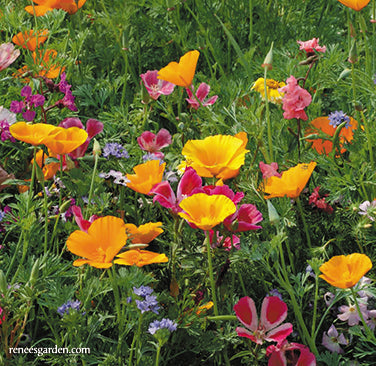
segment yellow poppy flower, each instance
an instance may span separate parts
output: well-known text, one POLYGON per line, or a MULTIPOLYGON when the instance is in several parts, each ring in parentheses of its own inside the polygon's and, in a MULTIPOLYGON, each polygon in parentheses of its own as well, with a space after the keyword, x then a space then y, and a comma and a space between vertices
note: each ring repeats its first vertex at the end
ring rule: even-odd
POLYGON ((372 268, 372 263, 370 259, 366 254, 354 253, 346 256, 342 255, 333 257, 319 268, 322 273, 319 277, 323 279, 334 287, 342 288, 343 289, 350 288, 357 284, 360 279, 372 268))
POLYGON ((61 9, 69 13, 69 14, 73 14, 85 4, 86 0, 78 0, 78 3, 74 0, 32 0, 39 5, 32 7, 34 6, 26 6, 25 9, 28 13, 32 15, 35 13, 36 16, 41 16, 45 15, 49 11, 56 9, 61 9))
POLYGON ((96 219, 90 226, 87 232, 80 230, 74 231, 68 238, 66 244, 69 251, 79 256, 84 257, 84 259, 78 259, 73 262, 73 266, 80 266, 86 264, 98 268, 108 268, 112 266, 112 261, 115 256, 122 248, 126 244, 127 236, 125 228, 125 224, 122 219, 112 216, 107 216, 96 219))
POLYGON ((371 0, 338 0, 339 2, 348 7, 354 10, 358 11, 367 6, 370 1, 371 0))
POLYGON ((162 180, 165 167, 166 163, 160 164, 160 160, 150 160, 145 163, 137 165, 133 169, 136 174, 127 174, 126 177, 131 182, 127 183, 128 187, 137 192, 145 194, 148 194, 155 184, 160 183, 162 180))
POLYGON ((138 227, 133 224, 125 224, 126 231, 130 239, 133 244, 148 244, 159 235, 163 232, 163 229, 161 228, 162 222, 155 223, 151 222, 138 227))
POLYGON ((294 199, 297 198, 305 187, 316 165, 316 162, 312 162, 308 164, 300 164, 287 170, 283 172, 281 177, 273 176, 268 178, 264 180, 264 193, 266 194, 265 199, 276 197, 282 197, 286 196, 294 199))
POLYGON ((234 136, 228 135, 220 135, 210 136, 202 140, 189 140, 183 148, 182 153, 185 157, 187 166, 190 166, 194 168, 199 176, 206 177, 214 177, 224 180, 237 176, 240 168, 244 163, 245 159, 245 155, 249 150, 244 149, 248 140, 245 132, 241 132, 234 136))
POLYGON ((29 124, 25 122, 18 122, 13 124, 8 128, 13 137, 21 141, 34 145, 38 145, 42 144, 44 139, 52 132, 56 132, 58 127, 49 124, 39 123, 33 124, 29 124))
POLYGON ((163 263, 168 262, 168 257, 164 254, 155 253, 150 251, 137 249, 132 249, 117 255, 117 259, 113 260, 115 264, 126 265, 130 266, 135 265, 138 267, 142 267, 142 266, 154 263, 163 263))
POLYGON ((226 196, 222 195, 208 195, 204 193, 197 193, 182 200, 179 205, 184 211, 177 214, 202 230, 209 230, 221 223, 229 216, 236 212, 236 207, 232 200, 226 196))
MULTIPOLYGON (((284 93, 279 92, 278 89, 287 85, 283 82, 279 82, 272 79, 266 79, 267 93, 268 100, 273 103, 278 104, 282 103, 282 98, 283 100, 284 93)), ((259 92, 263 100, 265 99, 264 82, 264 78, 260 78, 256 80, 251 89, 256 91, 259 92)))
POLYGON ((195 50, 188 52, 180 58, 179 63, 175 62, 171 62, 165 67, 158 71, 158 79, 164 80, 173 83, 173 84, 187 88, 191 86, 195 72, 199 55, 199 51, 195 50))
POLYGON ((56 127, 49 135, 44 138, 43 142, 53 153, 60 154, 66 154, 71 152, 80 146, 86 141, 88 137, 88 133, 84 129, 77 127, 64 128, 62 127, 56 127))

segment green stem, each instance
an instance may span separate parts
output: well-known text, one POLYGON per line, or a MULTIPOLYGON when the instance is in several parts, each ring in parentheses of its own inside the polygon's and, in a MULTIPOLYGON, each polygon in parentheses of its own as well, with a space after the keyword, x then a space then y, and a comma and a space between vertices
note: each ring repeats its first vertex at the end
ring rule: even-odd
POLYGON ((157 348, 157 350, 155 364, 155 366, 158 366, 159 365, 159 361, 161 348, 162 347, 160 341, 157 348))
POLYGON ((368 121, 365 117, 363 110, 360 111, 360 112, 363 124, 364 124, 365 132, 366 132, 368 148, 370 157, 371 168, 374 170, 374 160, 372 144, 371 136, 369 127, 368 122, 368 121))
POLYGON ((205 240, 208 258, 209 280, 210 278, 211 289, 214 307, 214 311, 215 317, 219 315, 218 311, 216 293, 215 283, 213 273, 213 268, 212 264, 210 240, 209 235, 209 231, 204 232, 206 235, 205 240))
POLYGON ((211 321, 233 321, 237 320, 237 317, 234 315, 220 315, 216 316, 208 316, 207 319, 211 321))
POLYGON ((249 23, 249 35, 248 37, 250 46, 248 47, 252 48, 253 42, 253 1, 251 0, 249 0, 249 18, 250 16, 249 23))
POLYGON ((268 162, 269 164, 274 161, 273 156, 273 149, 272 134, 270 117, 269 104, 267 90, 267 71, 268 67, 266 65, 264 68, 264 88, 265 110, 265 114, 267 125, 268 138, 269 152, 269 160, 268 162))
POLYGON ((314 339, 315 330, 316 326, 317 311, 318 293, 318 277, 319 276, 315 275, 315 291, 314 298, 313 313, 311 329, 311 338, 314 339))
POLYGON ((16 257, 18 257, 19 254, 17 253, 19 252, 22 241, 23 235, 24 235, 24 231, 21 231, 21 233, 18 241, 14 252, 10 263, 7 270, 6 275, 5 277, 8 278, 9 274, 10 274, 14 264, 16 257))
POLYGON ((306 222, 303 210, 299 196, 298 198, 297 196, 296 201, 298 208, 303 224, 306 236, 307 242, 309 248, 312 248, 310 235, 309 233, 308 226, 306 222))
POLYGON ((95 177, 96 175, 99 156, 98 154, 94 154, 94 166, 91 181, 88 199, 88 203, 85 215, 87 220, 89 213, 89 208, 91 204, 93 194, 95 177))
MULTIPOLYGON (((130 352, 128 360, 128 366, 132 366, 133 352, 135 346, 136 340, 137 342, 137 347, 138 345, 138 339, 140 335, 141 331, 141 327, 143 314, 141 313, 140 317, 139 318, 139 322, 137 331, 134 335, 130 349, 130 352)), ((136 356, 137 358, 137 355, 136 356)))

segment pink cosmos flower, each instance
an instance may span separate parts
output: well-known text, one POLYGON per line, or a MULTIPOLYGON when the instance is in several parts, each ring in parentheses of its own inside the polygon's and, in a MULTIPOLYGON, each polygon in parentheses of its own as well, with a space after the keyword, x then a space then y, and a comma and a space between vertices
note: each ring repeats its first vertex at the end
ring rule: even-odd
MULTIPOLYGON (((343 321, 347 321, 349 326, 351 326, 358 325, 361 320, 360 316, 357 310, 355 305, 345 306, 346 305, 340 306, 338 310, 342 313, 336 316, 343 321)), ((363 303, 360 303, 359 306, 361 312, 364 318, 364 319, 368 319, 367 305, 363 303)))
POLYGON ((272 345, 267 347, 266 355, 270 357, 268 362, 268 366, 285 366, 289 365, 294 366, 316 366, 316 359, 314 354, 310 352, 309 348, 302 344, 294 343, 290 343, 286 340, 284 340, 276 346, 272 345))
POLYGON ((286 337, 292 333, 293 327, 291 323, 280 324, 286 319, 287 313, 287 305, 275 295, 270 297, 265 297, 262 304, 260 320, 258 318, 254 301, 249 297, 243 297, 234 305, 234 310, 238 319, 246 328, 241 327, 237 327, 236 331, 239 336, 248 338, 258 344, 262 344, 264 341, 281 343, 286 337))
POLYGON ((87 232, 92 223, 98 218, 100 217, 96 215, 91 216, 89 219, 90 220, 84 220, 81 209, 79 206, 74 205, 74 206, 71 207, 75 220, 80 229, 81 230, 87 232))
POLYGON ((275 162, 270 163, 272 164, 266 164, 260 160, 259 167, 263 175, 263 179, 265 179, 269 178, 273 176, 276 176, 280 178, 283 176, 278 171, 278 164, 275 162))
POLYGON ((319 41, 319 39, 317 38, 313 38, 313 39, 306 41, 297 41, 297 42, 300 46, 300 50, 305 50, 307 54, 314 53, 314 51, 325 53, 326 51, 326 46, 321 47, 318 43, 319 41))
POLYGON ((326 334, 324 331, 322 342, 323 347, 324 346, 332 352, 340 353, 344 353, 343 349, 339 346, 341 345, 345 345, 349 344, 342 332, 340 335, 333 323, 326 334))
MULTIPOLYGON (((86 132, 88 133, 88 137, 86 141, 80 146, 72 152, 68 154, 72 159, 76 159, 85 155, 86 151, 91 139, 98 134, 103 131, 103 123, 95 119, 88 119, 86 123, 86 132)), ((58 125, 63 128, 78 127, 84 130, 84 126, 80 120, 80 119, 72 117, 74 118, 66 118, 58 125)))
POLYGON ((283 101, 283 105, 282 107, 284 111, 283 116, 286 119, 291 119, 295 118, 305 120, 309 119, 308 118, 304 110, 304 108, 308 106, 311 103, 312 99, 311 95, 304 89, 299 86, 295 77, 291 75, 286 81, 287 85, 277 90, 284 93, 283 101))
POLYGON ((16 49, 12 43, 4 43, 0 45, 0 71, 4 70, 6 68, 12 64, 18 57, 20 55, 20 51, 16 49))
POLYGON ((192 90, 188 88, 186 88, 187 93, 189 97, 190 98, 186 98, 186 100, 189 104, 190 106, 196 110, 201 106, 201 104, 205 107, 214 104, 218 98, 218 95, 213 96, 208 99, 209 100, 204 101, 204 100, 207 96, 208 95, 210 90, 210 86, 209 85, 205 83, 201 83, 198 88, 195 95, 196 99, 193 95, 194 89, 193 85, 191 86, 192 90))
POLYGON ((144 74, 141 74, 140 76, 147 91, 148 91, 149 95, 152 99, 157 100, 161 94, 168 95, 172 93, 174 89, 175 85, 167 81, 161 80, 157 78, 158 70, 154 70, 152 71, 148 71, 144 74))
POLYGON ((137 141, 141 149, 148 152, 153 154, 159 159, 163 159, 164 155, 163 153, 159 151, 161 149, 171 144, 172 140, 171 135, 167 130, 162 128, 156 135, 150 131, 146 131, 142 133, 140 137, 137 138, 137 141))

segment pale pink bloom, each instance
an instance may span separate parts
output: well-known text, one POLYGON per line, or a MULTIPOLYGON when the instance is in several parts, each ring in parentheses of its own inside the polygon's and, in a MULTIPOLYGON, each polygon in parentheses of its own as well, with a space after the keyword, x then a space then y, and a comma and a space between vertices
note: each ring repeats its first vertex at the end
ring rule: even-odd
POLYGON ((16 50, 14 46, 12 43, 4 43, 0 45, 0 71, 4 70, 6 68, 16 60, 20 54, 20 52, 17 48, 16 50))
POLYGON ((274 176, 281 178, 282 176, 283 175, 278 172, 278 164, 275 162, 270 163, 272 164, 266 164, 260 160, 259 167, 263 175, 263 179, 266 179, 271 177, 274 176))
POLYGON ((358 282, 355 286, 354 289, 357 293, 359 297, 364 298, 373 298, 374 296, 371 291, 368 290, 372 281, 371 279, 365 276, 363 276, 358 282))
MULTIPOLYGON (((137 138, 137 141, 141 149, 155 154, 161 149, 171 144, 172 140, 171 135, 167 130, 162 128, 157 134, 151 133, 153 132, 147 131, 143 132, 140 137, 137 138)), ((163 155, 161 152, 159 155, 163 155)))
POLYGON ((152 71, 148 71, 144 74, 141 74, 140 76, 147 91, 148 91, 149 95, 152 99, 157 100, 160 95, 168 95, 172 93, 174 89, 175 85, 167 81, 163 80, 157 78, 158 70, 154 70, 152 71))
POLYGON ((258 344, 263 344, 263 341, 276 342, 280 343, 287 338, 286 337, 292 333, 293 327, 291 323, 280 324, 287 318, 287 305, 275 295, 271 297, 265 297, 262 304, 260 320, 258 317, 254 301, 249 297, 242 297, 234 306, 234 310, 238 319, 246 328, 241 327, 237 327, 236 331, 239 336, 248 338, 258 344))
POLYGON ((341 345, 345 345, 349 344, 342 332, 340 335, 333 323, 327 333, 323 333, 322 345, 324 346, 332 352, 340 353, 344 353, 343 349, 339 346, 341 345))
POLYGON ((283 105, 282 107, 284 111, 283 116, 286 119, 291 119, 295 118, 298 119, 307 120, 308 118, 304 109, 306 107, 311 103, 312 99, 311 95, 304 89, 299 86, 296 78, 291 75, 286 81, 286 86, 278 89, 279 92, 285 93, 283 99, 283 105))
POLYGON ((306 41, 297 41, 297 42, 300 46, 300 50, 304 50, 308 53, 314 53, 314 50, 318 52, 322 52, 322 53, 326 52, 326 46, 321 47, 318 43, 319 41, 319 39, 317 38, 313 38, 313 39, 306 41))
POLYGON ((367 314, 367 316, 368 320, 366 322, 368 326, 371 330, 374 330, 376 327, 376 310, 369 310, 367 314))
POLYGON ((193 96, 194 88, 192 84, 192 90, 188 88, 186 88, 187 93, 189 97, 190 98, 186 98, 186 100, 189 104, 190 106, 196 110, 201 106, 201 105, 205 107, 214 104, 218 98, 218 95, 213 96, 208 99, 205 102, 204 99, 206 98, 210 91, 210 87, 209 85, 205 83, 201 83, 198 88, 195 94, 196 98, 193 96))
MULTIPOLYGON (((345 306, 346 305, 340 306, 338 310, 342 313, 336 316, 343 321, 347 321, 349 326, 351 326, 358 325, 361 320, 360 316, 357 310, 355 305, 345 306)), ((364 318, 366 319, 368 318, 367 309, 367 305, 365 304, 361 304, 360 302, 359 307, 361 312, 364 318)))
POLYGON ((71 207, 76 222, 80 229, 81 230, 87 232, 92 223, 98 218, 100 217, 96 215, 91 216, 89 219, 90 220, 84 220, 81 209, 79 206, 74 205, 74 206, 71 207))
POLYGON ((286 340, 284 340, 275 346, 273 345, 267 347, 266 351, 266 355, 270 357, 268 362, 268 366, 288 366, 286 365, 295 366, 316 366, 316 359, 314 354, 310 352, 309 348, 302 344, 294 343, 290 343, 286 340))

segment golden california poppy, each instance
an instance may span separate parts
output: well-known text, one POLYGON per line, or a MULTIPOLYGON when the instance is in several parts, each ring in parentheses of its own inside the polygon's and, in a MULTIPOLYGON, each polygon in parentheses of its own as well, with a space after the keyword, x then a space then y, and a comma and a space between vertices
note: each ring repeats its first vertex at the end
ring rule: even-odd
POLYGON ((86 141, 88 137, 88 133, 84 129, 77 127, 64 128, 62 127, 56 127, 49 135, 44 138, 42 143, 46 145, 53 153, 60 154, 66 154, 71 152, 81 145, 86 141))
POLYGON ((38 145, 43 144, 43 140, 51 133, 57 131, 58 127, 49 124, 39 123, 33 124, 29 124, 25 122, 18 122, 13 124, 8 128, 13 137, 21 141, 34 145, 38 145))
POLYGON ((39 4, 36 6, 26 6, 25 9, 28 13, 32 15, 35 13, 36 16, 41 16, 45 15, 49 11, 56 9, 61 9, 69 13, 69 14, 73 14, 85 4, 86 0, 78 0, 78 2, 74 0, 33 0, 35 4, 39 4))
POLYGON ((204 193, 196 193, 182 200, 179 205, 184 211, 177 214, 202 230, 209 230, 221 223, 229 216, 236 212, 236 207, 230 198, 224 195, 208 195, 204 193))
POLYGON ((133 169, 136 174, 127 174, 126 177, 131 182, 127 183, 128 187, 137 192, 145 194, 148 194, 155 184, 160 183, 162 180, 165 167, 166 163, 160 164, 160 160, 150 160, 145 163, 137 165, 133 169))
POLYGON ((162 222, 155 223, 151 222, 138 227, 133 224, 125 224, 126 230, 130 240, 134 244, 147 244, 150 242, 163 232, 163 229, 161 228, 162 222))
POLYGON ((164 80, 173 83, 173 84, 187 88, 191 86, 200 52, 196 50, 188 52, 180 58, 179 63, 175 62, 171 62, 165 67, 158 71, 158 79, 164 80))
MULTIPOLYGON (((284 94, 279 92, 278 89, 287 85, 283 82, 279 82, 275 80, 271 79, 266 79, 267 93, 268 100, 273 103, 278 104, 282 103, 282 101, 284 94)), ((265 99, 264 80, 264 78, 260 78, 256 80, 251 89, 256 91, 259 92, 263 100, 265 99)))
MULTIPOLYGON (((45 180, 48 180, 53 178, 59 169, 60 167, 60 163, 58 162, 51 162, 46 164, 46 159, 49 157, 57 158, 57 154, 53 153, 54 152, 49 151, 48 156, 43 150, 39 150, 36 154, 36 162, 42 169, 43 175, 45 180)), ((31 163, 33 163, 34 159, 32 159, 31 163)))
POLYGON ((335 256, 326 262, 319 268, 322 273, 319 277, 323 279, 334 287, 342 288, 343 289, 350 288, 357 284, 360 279, 372 268, 372 263, 370 259, 367 255, 358 253, 352 253, 354 254, 335 256))
POLYGON ((117 255, 117 259, 113 260, 115 264, 126 265, 130 266, 135 265, 138 267, 142 267, 142 266, 154 263, 163 263, 168 262, 168 257, 164 254, 155 253, 150 251, 137 249, 132 249, 117 255))
POLYGON ((264 193, 266 194, 265 199, 276 197, 282 197, 286 196, 292 198, 297 198, 305 187, 316 165, 316 162, 312 162, 308 164, 300 164, 287 170, 283 172, 281 177, 273 176, 268 178, 264 180, 264 193))
MULTIPOLYGON (((322 132, 328 135, 328 139, 334 136, 337 127, 332 126, 328 117, 318 117, 311 121, 306 131, 306 136, 313 133, 322 132)), ((350 119, 349 127, 345 127, 340 131, 339 138, 339 144, 341 148, 341 154, 347 150, 342 146, 346 142, 351 142, 353 138, 354 130, 357 129, 358 125, 357 121, 351 117, 349 117, 350 119)), ((324 154, 328 155, 332 151, 333 147, 333 143, 329 140, 319 139, 309 139, 306 141, 312 142, 312 148, 316 150, 320 154, 324 154)))
POLYGON ((371 0, 338 0, 339 2, 348 7, 354 10, 358 11, 367 6, 370 1, 371 0))
POLYGON ((47 39, 48 31, 49 30, 45 29, 44 30, 36 32, 33 31, 35 30, 23 31, 25 32, 20 32, 13 37, 12 40, 13 43, 25 49, 29 49, 31 51, 35 51, 37 47, 38 48, 40 44, 44 43, 47 39))
POLYGON ((78 259, 73 262, 73 266, 79 266, 87 264, 97 268, 108 268, 112 266, 112 260, 118 253, 126 243, 127 239, 127 235, 125 229, 125 224, 122 219, 112 216, 106 216, 95 219, 86 232, 81 230, 77 230, 70 234, 66 242, 67 248, 72 253, 84 258, 85 259, 78 259))
POLYGON ((209 136, 202 140, 189 140, 183 148, 182 153, 186 159, 186 165, 194 168, 199 176, 206 177, 214 177, 224 180, 234 177, 239 174, 239 169, 244 163, 245 155, 249 150, 244 149, 248 140, 245 132, 240 132, 234 136, 228 135, 221 135, 209 136))

